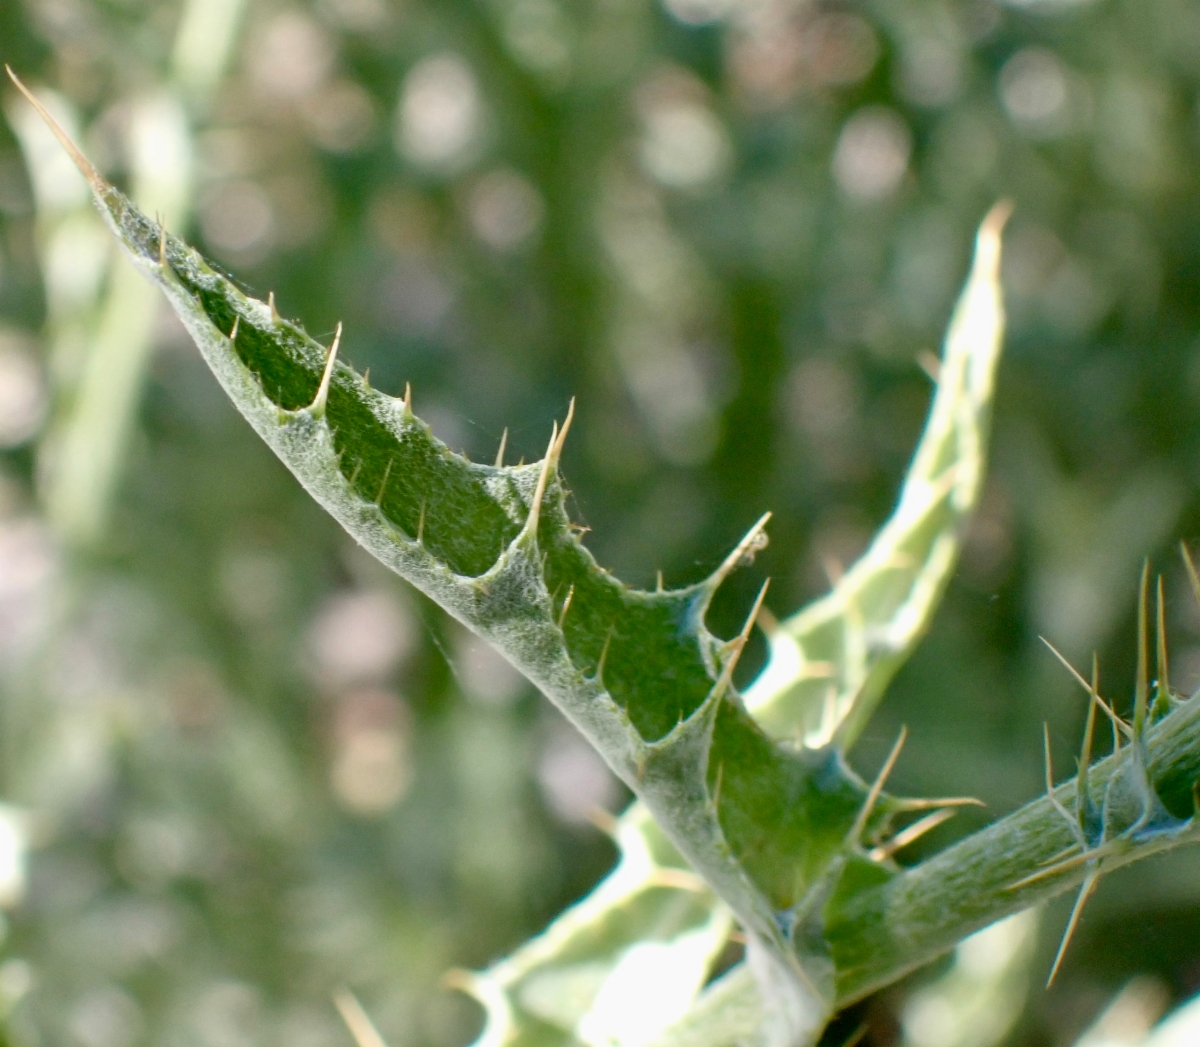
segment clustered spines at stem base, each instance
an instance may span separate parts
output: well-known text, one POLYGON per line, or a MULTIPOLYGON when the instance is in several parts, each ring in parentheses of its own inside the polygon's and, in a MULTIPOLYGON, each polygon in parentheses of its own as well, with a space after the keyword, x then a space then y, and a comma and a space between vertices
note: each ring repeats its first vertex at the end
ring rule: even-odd
MULTIPOLYGON (((1149 675, 1149 561, 1144 562, 1138 590, 1137 653, 1132 724, 1126 724, 1099 695, 1099 661, 1094 653, 1091 684, 1047 641, 1047 645, 1089 694, 1089 704, 1079 762, 1073 814, 1054 795, 1049 728, 1044 727, 1047 796, 1054 809, 1070 827, 1076 842, 1064 853, 1013 884, 1012 890, 1083 867, 1088 869, 1077 896, 1046 983, 1054 982, 1086 903, 1098 884, 1106 858, 1126 854, 1155 837, 1181 836, 1199 826, 1196 813, 1186 820, 1171 814, 1160 797, 1150 773, 1146 742, 1148 728, 1168 715, 1175 704, 1170 694, 1162 576, 1158 577, 1156 587, 1155 632, 1157 676, 1152 685, 1149 675), (1114 724, 1114 755, 1121 754, 1120 739, 1122 733, 1130 741, 1121 765, 1107 783, 1099 805, 1092 797, 1090 775, 1096 706, 1102 708, 1114 724), (1132 800, 1138 812, 1133 821, 1114 831, 1116 785, 1126 781, 1132 800)), ((1190 576, 1194 577, 1194 569, 1185 546, 1182 555, 1190 576)), ((1194 587, 1200 601, 1200 585, 1194 587)))

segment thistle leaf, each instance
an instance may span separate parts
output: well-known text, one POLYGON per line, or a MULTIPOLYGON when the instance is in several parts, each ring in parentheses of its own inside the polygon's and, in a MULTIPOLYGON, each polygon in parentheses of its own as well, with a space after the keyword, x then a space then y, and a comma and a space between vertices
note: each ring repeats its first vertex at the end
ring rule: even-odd
MULTIPOLYGON (((800 751, 773 742, 747 712, 732 684, 732 667, 746 637, 724 644, 705 627, 705 614, 718 585, 744 558, 740 546, 711 578, 681 590, 644 592, 628 588, 597 565, 570 525, 557 465, 570 420, 554 432, 542 463, 510 467, 472 463, 441 444, 405 401, 381 394, 336 357, 341 334, 328 351, 266 304, 249 297, 105 182, 62 132, 56 132, 85 175, 106 221, 135 265, 161 288, 236 408, 311 494, 361 545, 495 647, 543 691, 588 738, 617 775, 640 797, 671 842, 740 920, 765 1003, 762 1043, 790 1047, 816 1042, 833 1007, 834 973, 814 924, 847 849, 868 789, 834 750, 800 751)), ((881 796, 870 819, 876 829, 899 808, 881 796)), ((758 542, 764 517, 742 545, 758 542)))
POLYGON ((966 522, 979 499, 984 475, 995 377, 1003 339, 1004 315, 999 280, 1000 236, 1012 206, 1004 201, 993 208, 979 228, 973 266, 949 326, 930 414, 893 513, 862 556, 842 576, 827 595, 787 619, 770 633, 771 663, 745 694, 746 705, 772 736, 796 738, 811 748, 834 742, 849 748, 872 715, 888 683, 925 633, 959 556, 966 522))

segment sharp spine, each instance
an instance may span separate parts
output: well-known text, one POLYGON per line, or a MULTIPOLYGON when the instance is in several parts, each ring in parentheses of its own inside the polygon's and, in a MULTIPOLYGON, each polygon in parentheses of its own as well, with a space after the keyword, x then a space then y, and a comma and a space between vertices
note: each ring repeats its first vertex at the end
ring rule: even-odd
POLYGON ((1187 547, 1186 543, 1180 542, 1180 548, 1185 567, 1193 593, 1198 603, 1200 603, 1200 575, 1198 575, 1196 567, 1187 547))
POLYGON ((1078 894, 1070 917, 1046 983, 1047 989, 1052 984, 1058 972, 1083 910, 1098 881, 1100 872, 1096 871, 1089 874, 1085 879, 1078 894))
POLYGON ((112 188, 103 178, 42 104, 17 76, 10 66, 6 64, 5 69, 12 82, 45 122, 94 191, 99 196, 104 197, 112 188))
POLYGON ((342 323, 338 323, 333 342, 328 354, 325 366, 316 396, 308 409, 311 414, 318 417, 323 417, 326 409, 330 387, 335 366, 342 333, 342 323))
POLYGON ((773 514, 767 512, 756 522, 722 564, 710 577, 709 582, 710 587, 715 590, 737 567, 741 565, 744 559, 765 546, 765 527, 773 514))
POLYGON ((1044 637, 1039 637, 1045 645, 1088 693, 1091 699, 1098 703, 1113 724, 1114 733, 1118 730, 1127 737, 1132 737, 1132 732, 1130 728, 1113 710, 1109 704, 1102 699, 1098 693, 1094 692, 1088 683, 1063 655, 1044 637))
POLYGON ((1149 679, 1148 652, 1148 611, 1149 561, 1144 560, 1139 589, 1137 635, 1137 665, 1133 727, 1133 734, 1136 741, 1143 737, 1148 707, 1149 679))
POLYGON ((606 660, 615 628, 615 626, 609 629, 599 658, 593 676, 594 680, 603 685, 603 672, 606 660))
POLYGON ((956 811, 952 809, 942 808, 920 819, 897 833, 889 840, 873 848, 869 853, 871 860, 879 862, 891 857, 955 815, 956 811))
POLYGON ((1156 632, 1157 676, 1154 699, 1151 710, 1151 719, 1158 719, 1170 712, 1171 704, 1167 642, 1166 633, 1164 587, 1163 579, 1160 574, 1157 580, 1156 603, 1156 632))
POLYGON ((562 631, 567 613, 571 604, 576 587, 572 584, 569 589, 561 609, 558 621, 559 630, 562 631))
POLYGON ((381 507, 386 488, 394 460, 393 458, 389 458, 376 500, 375 504, 381 507))
POLYGON ((751 610, 744 623, 742 631, 726 645, 727 656, 713 691, 722 693, 732 684, 732 677, 763 605, 770 581, 766 579, 761 587, 751 610))
POLYGON ((880 796, 887 779, 894 767, 906 740, 907 728, 902 726, 896 741, 874 781, 849 833, 848 838, 852 844, 858 845, 880 796))

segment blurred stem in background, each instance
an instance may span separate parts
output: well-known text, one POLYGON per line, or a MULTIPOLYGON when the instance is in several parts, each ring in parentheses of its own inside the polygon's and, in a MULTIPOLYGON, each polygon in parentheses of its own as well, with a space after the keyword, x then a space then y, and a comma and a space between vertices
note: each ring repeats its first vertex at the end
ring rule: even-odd
MULTIPOLYGON (((47 346, 57 401, 38 450, 39 487, 48 520, 62 538, 75 547, 93 547, 104 534, 136 419, 162 305, 152 288, 110 249, 82 177, 48 157, 57 146, 40 120, 22 104, 12 101, 9 114, 33 174, 47 310, 47 346)), ((124 103, 123 136, 131 197, 170 228, 179 228, 189 217, 192 194, 192 121, 203 116, 231 55, 245 0, 189 0, 181 18, 167 74, 159 88, 143 89, 124 103)), ((46 92, 64 126, 87 137, 68 101, 62 95, 46 92)))

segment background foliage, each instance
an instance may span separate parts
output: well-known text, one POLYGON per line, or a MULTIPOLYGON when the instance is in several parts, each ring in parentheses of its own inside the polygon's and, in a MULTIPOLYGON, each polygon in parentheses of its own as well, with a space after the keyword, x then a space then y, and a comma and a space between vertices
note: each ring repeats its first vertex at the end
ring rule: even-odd
MULTIPOLYGON (((777 612, 820 592, 888 511, 929 400, 920 359, 938 344, 980 215, 1001 195, 1015 199, 1004 271, 1011 323, 997 406, 991 479, 963 562, 933 629, 854 754, 870 774, 904 721, 911 739, 892 786, 903 794, 975 793, 1003 814, 1040 789, 1040 721, 1048 720, 1066 768, 1085 708, 1037 638, 1042 633, 1078 662, 1099 647, 1110 693, 1131 690, 1133 585, 1147 551, 1168 574, 1176 685, 1200 682, 1200 622, 1170 547, 1199 533, 1197 405, 1200 15, 1186 1, 818 4, 789 0, 440 0, 0 1, 0 56, 58 102, 105 173, 313 333, 345 323, 343 354, 385 390, 412 381, 419 411, 448 443, 490 460, 507 425, 509 458, 538 456, 571 394, 581 406, 563 466, 598 560, 635 584, 699 579, 768 507, 773 544, 730 585, 727 636, 765 571, 777 612)), ((502 663, 353 547, 243 424, 156 298, 118 264, 81 188, 49 161, 14 98, 0 130, 0 496, 0 886, 7 909, 0 996, 13 1044, 341 1045, 350 1042, 329 1001, 347 983, 396 1047, 466 1043, 479 1027, 478 1008, 437 985, 447 967, 481 966, 512 948, 596 880, 614 852, 586 815, 624 799, 591 751, 502 663)), ((1105 878, 1054 990, 1033 994, 1010 1043, 1068 1043, 1134 975, 1150 1012, 1199 989, 1200 874, 1188 852, 1105 878)), ((870 1044, 936 1044, 899 989, 862 1006, 870 1044)), ((1049 912, 1027 982, 1044 977, 1065 912, 1049 912)), ((963 815, 928 842, 939 847, 977 816, 963 815)))

